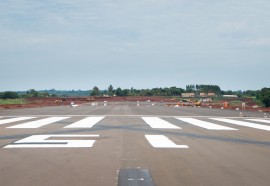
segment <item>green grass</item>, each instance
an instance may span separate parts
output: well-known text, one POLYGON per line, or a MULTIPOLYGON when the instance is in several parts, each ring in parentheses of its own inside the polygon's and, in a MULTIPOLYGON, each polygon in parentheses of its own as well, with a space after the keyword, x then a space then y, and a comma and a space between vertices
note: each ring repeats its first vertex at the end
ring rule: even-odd
POLYGON ((0 99, 0 104, 26 104, 26 101, 23 99, 0 99))
POLYGON ((264 106, 262 102, 255 97, 254 96, 253 101, 259 106, 264 106))
POLYGON ((229 104, 231 106, 239 106, 240 107, 241 106, 243 102, 239 100, 233 100, 235 101, 230 101, 229 104))

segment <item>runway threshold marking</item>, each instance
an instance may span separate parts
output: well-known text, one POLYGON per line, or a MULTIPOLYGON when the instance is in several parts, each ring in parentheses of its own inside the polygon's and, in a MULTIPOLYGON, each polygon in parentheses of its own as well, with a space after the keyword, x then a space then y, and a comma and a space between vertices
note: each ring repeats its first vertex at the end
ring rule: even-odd
MULTIPOLYGON (((88 114, 76 114, 78 115, 70 114, 64 114, 60 115, 58 114, 52 115, 44 114, 46 115, 42 115, 36 114, 38 115, 22 115, 4 116, 0 116, 3 117, 39 117, 57 117, 61 116, 70 117, 91 117, 89 116, 96 117, 151 117, 168 118, 184 117, 193 118, 212 118, 216 117, 225 118, 231 118, 231 119, 235 118, 235 119, 240 117, 232 117, 220 116, 202 115, 185 116, 181 115, 112 115, 106 114, 102 115, 92 114, 94 115, 88 114)), ((249 118, 255 118, 253 117, 246 117, 246 119, 249 118)))
POLYGON ((210 130, 237 130, 239 129, 235 129, 233 128, 227 127, 220 125, 204 121, 198 120, 199 119, 189 118, 181 118, 177 117, 176 119, 180 120, 193 125, 204 128, 210 130))
POLYGON ((92 128, 93 126, 104 118, 106 117, 88 117, 84 119, 83 119, 72 124, 65 127, 63 128, 92 128))
POLYGON ((95 142, 95 140, 48 140, 48 138, 81 138, 86 137, 84 138, 95 137, 99 137, 99 135, 53 135, 50 134, 46 135, 33 135, 23 139, 15 142, 12 144, 6 146, 3 148, 67 148, 92 147, 95 142))
POLYGON ((23 124, 15 125, 16 126, 8 127, 9 128, 38 128, 42 126, 46 125, 59 121, 69 118, 70 117, 49 117, 51 118, 47 118, 35 121, 28 122, 23 124))
POLYGON ((173 142, 165 136, 163 135, 145 135, 145 137, 152 146, 156 148, 190 148, 186 145, 178 145, 173 142))
POLYGON ((164 129, 181 129, 181 128, 168 122, 157 117, 141 117, 145 122, 153 128, 164 129))
POLYGON ((258 119, 246 119, 246 120, 258 122, 266 123, 270 123, 270 120, 258 119))
POLYGON ((16 117, 18 118, 13 118, 0 120, 0 125, 14 122, 26 120, 35 118, 37 117, 16 117))
POLYGON ((249 122, 235 120, 222 118, 209 118, 213 120, 214 120, 228 123, 237 125, 242 126, 253 128, 258 129, 270 131, 270 126, 258 124, 253 123, 249 122))

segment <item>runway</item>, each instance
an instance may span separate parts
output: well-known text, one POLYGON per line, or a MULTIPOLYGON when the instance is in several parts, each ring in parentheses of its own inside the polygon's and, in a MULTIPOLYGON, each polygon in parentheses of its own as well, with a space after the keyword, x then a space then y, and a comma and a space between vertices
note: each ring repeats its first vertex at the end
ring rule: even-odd
POLYGON ((119 186, 130 185, 182 186, 213 185, 244 185, 269 185, 270 179, 268 175, 270 168, 270 119, 265 117, 264 113, 203 108, 179 107, 168 107, 162 104, 110 103, 104 106, 102 102, 97 105, 86 104, 74 108, 66 106, 11 110, 0 110, 0 185, 115 185, 119 186))

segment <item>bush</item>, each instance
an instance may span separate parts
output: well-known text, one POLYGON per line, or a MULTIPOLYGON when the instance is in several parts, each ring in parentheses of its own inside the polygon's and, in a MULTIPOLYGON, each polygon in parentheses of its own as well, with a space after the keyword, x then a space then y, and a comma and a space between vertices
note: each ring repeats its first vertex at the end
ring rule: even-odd
POLYGON ((91 91, 90 96, 99 96, 100 95, 100 91, 98 87, 95 86, 91 91))
POLYGON ((0 93, 0 98, 3 99, 14 99, 19 98, 19 95, 15 92, 9 91, 5 91, 7 92, 0 93))
POLYGON ((265 106, 266 107, 270 107, 270 88, 264 88, 259 92, 258 97, 258 98, 265 106))

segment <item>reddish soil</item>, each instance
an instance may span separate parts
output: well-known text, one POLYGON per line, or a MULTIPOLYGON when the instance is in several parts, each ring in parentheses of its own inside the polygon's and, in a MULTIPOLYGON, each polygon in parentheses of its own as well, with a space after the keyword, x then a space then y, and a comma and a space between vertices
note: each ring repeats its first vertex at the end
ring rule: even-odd
MULTIPOLYGON (((139 101, 141 102, 145 102, 149 100, 152 102, 164 102, 169 106, 173 106, 177 105, 182 106, 182 103, 179 103, 179 101, 167 97, 147 96, 133 96, 131 97, 80 97, 58 98, 30 98, 26 99, 27 103, 25 104, 0 105, 0 109, 4 109, 27 108, 41 107, 50 106, 65 106, 70 105, 72 101, 73 102, 79 105, 84 103, 88 103, 96 101, 101 102, 105 101, 110 102, 135 102, 139 101)), ((250 98, 239 98, 235 99, 230 99, 217 101, 213 103, 212 102, 208 103, 202 103, 201 107, 206 107, 219 108, 224 107, 224 109, 234 109, 238 108, 242 110, 242 106, 241 102, 245 102, 246 106, 245 110, 256 111, 261 110, 264 112, 270 112, 270 108, 262 108, 264 107, 252 108, 257 104, 250 98), (233 101, 239 101, 239 103, 237 104, 233 104, 233 101), (226 108, 224 102, 228 102, 227 106, 226 108)), ((183 103, 184 106, 194 106, 194 103, 188 102, 183 103)))
POLYGON ((230 99, 227 99, 218 101, 214 103, 202 103, 202 106, 205 107, 209 107, 211 106, 213 108, 219 108, 223 107, 225 109, 232 109, 234 110, 238 108, 241 110, 257 111, 262 110, 260 111, 266 112, 270 112, 270 108, 266 108, 258 106, 257 107, 257 103, 251 98, 234 98, 230 99), (245 103, 245 108, 242 108, 242 102, 245 103), (226 105, 226 101, 227 103, 227 108, 226 105))
POLYGON ((42 107, 49 106, 63 106, 70 105, 72 101, 76 104, 80 105, 80 104, 92 102, 96 101, 101 102, 105 101, 110 102, 128 102, 126 101, 134 102, 141 101, 139 102, 144 102, 149 100, 152 102, 158 102, 162 101, 167 102, 176 102, 175 100, 171 100, 171 98, 159 97, 139 97, 133 96, 135 97, 79 97, 59 98, 27 98, 26 100, 27 104, 12 104, 0 105, 0 109, 5 109, 26 108, 42 107))

